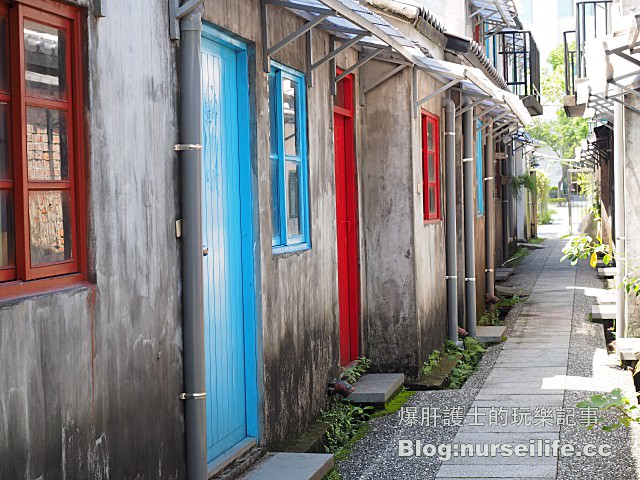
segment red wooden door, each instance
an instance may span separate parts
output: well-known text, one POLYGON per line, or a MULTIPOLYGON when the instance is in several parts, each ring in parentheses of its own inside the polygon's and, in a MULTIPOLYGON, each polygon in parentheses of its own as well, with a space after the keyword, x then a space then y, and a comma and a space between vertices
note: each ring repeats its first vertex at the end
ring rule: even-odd
POLYGON ((335 155, 337 234, 340 328, 340 361, 343 366, 359 357, 360 283, 359 279, 358 196, 356 166, 354 150, 354 114, 353 91, 353 76, 347 76, 338 83, 334 109, 334 133, 335 155))

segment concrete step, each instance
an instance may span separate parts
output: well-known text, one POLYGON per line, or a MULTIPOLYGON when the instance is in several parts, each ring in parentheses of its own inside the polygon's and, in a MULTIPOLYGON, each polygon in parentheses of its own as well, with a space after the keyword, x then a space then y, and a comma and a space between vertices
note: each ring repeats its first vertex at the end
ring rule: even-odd
POLYGON ((592 320, 615 320, 616 314, 616 304, 612 305, 596 305, 592 306, 592 320))
POLYGON ((503 296, 512 296, 517 295, 520 297, 527 297, 528 293, 526 291, 517 288, 497 285, 495 287, 496 294, 503 296))
POLYGON ((330 472, 334 465, 334 457, 330 454, 298 453, 290 453, 280 452, 280 453, 268 453, 265 458, 240 478, 242 480, 321 480, 330 472))
POLYGON ((600 258, 597 262, 596 268, 614 267, 615 269, 615 263, 613 262, 609 262, 609 264, 604 264, 603 260, 601 259, 600 258))
POLYGON ((382 404, 389 400, 393 395, 403 384, 405 379, 404 374, 400 373, 378 374, 367 374, 362 376, 354 385, 354 392, 346 399, 355 403, 368 404, 382 404))
POLYGON ((513 273, 514 272, 514 268, 498 268, 496 269, 495 270, 495 280, 498 281, 504 281, 508 279, 513 273))
POLYGON ((610 292, 612 293, 607 293, 599 295, 596 297, 596 301, 601 305, 611 304, 615 304, 617 300, 617 296, 615 292, 610 292))
POLYGON ((406 387, 410 390, 418 391, 433 390, 439 390, 444 388, 446 382, 457 363, 460 357, 456 355, 450 355, 445 352, 442 355, 438 363, 431 371, 428 375, 424 376, 420 379, 415 381, 410 380, 405 382, 406 387))
POLYGON ((621 361, 634 361, 640 359, 640 338, 622 338, 616 340, 616 350, 621 361))
POLYGON ((599 278, 614 278, 616 274, 616 267, 602 267, 597 269, 599 278))
POLYGON ((476 326, 476 340, 486 343, 500 343, 503 339, 506 328, 505 326, 476 326))
POLYGON ((530 243, 526 242, 518 242, 518 245, 530 249, 542 249, 546 248, 546 246, 539 244, 530 243))

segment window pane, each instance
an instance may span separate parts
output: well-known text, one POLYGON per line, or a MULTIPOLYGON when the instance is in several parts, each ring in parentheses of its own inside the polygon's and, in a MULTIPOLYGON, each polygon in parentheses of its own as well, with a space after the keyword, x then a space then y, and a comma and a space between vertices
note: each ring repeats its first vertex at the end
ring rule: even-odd
POLYGON ((276 108, 276 104, 275 102, 277 94, 276 93, 276 76, 272 74, 269 77, 269 105, 270 127, 270 152, 273 154, 277 154, 278 150, 278 130, 276 108))
POLYGON ((279 213, 280 199, 280 188, 278 168, 278 159, 271 157, 271 192, 272 218, 273 238, 277 244, 281 243, 280 234, 280 217, 279 213))
POLYGON ((71 219, 70 209, 71 205, 71 197, 69 191, 30 191, 29 197, 30 241, 31 265, 34 266, 67 260, 72 257, 71 219))
POLYGON ((290 162, 286 162, 286 175, 287 219, 287 233, 288 237, 296 236, 302 233, 300 213, 300 166, 296 163, 290 162))
POLYGON ((435 157, 435 153, 428 153, 428 181, 433 183, 436 179, 435 157))
POLYGON ((0 191, 0 267, 15 266, 15 248, 14 225, 13 200, 13 192, 9 190, 0 191))
POLYGON ((9 72, 8 53, 7 28, 7 17, 0 17, 0 90, 8 90, 8 80, 9 72))
POLYGON ((12 180, 12 167, 10 159, 9 142, 9 133, 8 129, 9 119, 9 106, 5 103, 0 103, 0 180, 12 180))
POLYGON ((64 98, 66 89, 66 41, 64 31, 28 20, 24 20, 25 71, 26 91, 27 95, 58 99, 64 98))
POLYGON ((68 180, 68 158, 67 145, 66 114, 58 110, 31 107, 27 107, 27 155, 29 180, 68 180))
POLYGON ((284 133, 285 155, 298 155, 298 148, 296 124, 297 110, 296 112, 297 105, 298 85, 292 80, 283 77, 282 82, 283 107, 284 123, 284 133))
POLYGON ((436 190, 436 186, 432 185, 430 185, 428 189, 429 207, 429 217, 434 219, 437 215, 437 205, 436 190))
POLYGON ((427 121, 427 146, 429 151, 431 151, 435 150, 435 137, 434 126, 433 122, 429 121, 427 121))

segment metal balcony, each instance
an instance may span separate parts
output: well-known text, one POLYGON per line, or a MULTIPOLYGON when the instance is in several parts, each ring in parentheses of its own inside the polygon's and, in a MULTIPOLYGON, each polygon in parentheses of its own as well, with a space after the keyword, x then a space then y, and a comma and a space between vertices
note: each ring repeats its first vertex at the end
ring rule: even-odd
POLYGON ((494 65, 502 74, 511 90, 521 98, 531 115, 541 115, 543 110, 540 95, 540 57, 537 45, 530 31, 518 30, 496 32, 492 37, 490 48, 494 48, 491 57, 494 61, 494 65))
POLYGON ((611 14, 612 0, 599 0, 595 1, 581 1, 576 3, 576 26, 575 30, 564 32, 565 93, 564 106, 567 116, 583 116, 585 105, 578 104, 576 97, 576 89, 581 80, 586 78, 586 46, 589 41, 599 37, 603 37, 611 32, 611 14))

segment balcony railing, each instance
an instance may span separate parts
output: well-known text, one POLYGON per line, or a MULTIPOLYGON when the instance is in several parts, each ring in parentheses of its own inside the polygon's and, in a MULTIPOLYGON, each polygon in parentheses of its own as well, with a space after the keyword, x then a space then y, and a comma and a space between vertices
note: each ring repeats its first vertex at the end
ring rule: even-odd
POLYGON ((565 90, 565 95, 575 95, 576 93, 575 86, 576 72, 576 60, 577 56, 576 45, 576 31, 568 31, 563 33, 564 41, 565 90))
POLYGON ((587 41, 609 34, 611 30, 611 14, 612 0, 599 0, 597 1, 581 1, 576 3, 576 14, 575 47, 576 51, 575 58, 575 66, 576 78, 586 78, 586 67, 585 54, 587 41))
POLYGON ((532 115, 542 114, 542 107, 540 101, 540 57, 538 48, 531 32, 519 30, 497 32, 493 36, 493 55, 489 57, 494 60, 494 65, 503 75, 512 92, 520 96, 532 115))

